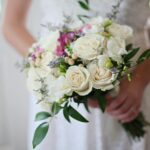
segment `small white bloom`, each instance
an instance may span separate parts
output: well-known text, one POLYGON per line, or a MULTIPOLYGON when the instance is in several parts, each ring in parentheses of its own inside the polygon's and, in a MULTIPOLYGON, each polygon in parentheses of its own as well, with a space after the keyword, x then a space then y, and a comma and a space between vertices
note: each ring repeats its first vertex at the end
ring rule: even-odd
POLYGON ((110 68, 114 65, 112 64, 110 59, 107 55, 103 54, 104 55, 99 55, 98 58, 98 65, 105 68, 110 68))
POLYGON ((121 25, 114 23, 108 28, 109 33, 114 37, 117 37, 123 39, 127 42, 132 39, 133 35, 133 29, 130 27, 126 25, 121 25))
POLYGON ((95 18, 89 21, 88 24, 83 27, 82 32, 85 34, 96 34, 100 33, 104 31, 104 28, 101 23, 103 22, 103 18, 102 17, 98 17, 96 18, 95 18))
POLYGON ((40 39, 38 44, 42 47, 41 48, 45 49, 43 50, 54 52, 56 49, 58 44, 58 40, 60 36, 60 35, 59 31, 52 31, 54 32, 50 32, 47 36, 43 37, 40 39))
POLYGON ((94 25, 95 24, 102 24, 102 23, 104 20, 105 19, 100 16, 97 17, 93 18, 87 23, 94 25))
POLYGON ((72 90, 82 96, 87 95, 92 91, 92 83, 90 81, 90 74, 86 68, 77 66, 73 66, 69 68, 66 73, 66 78, 72 90))
POLYGON ((83 24, 80 20, 76 20, 76 21, 71 22, 73 23, 68 24, 68 28, 72 30, 76 30, 80 29, 83 25, 83 24))
POLYGON ((106 52, 108 55, 110 57, 115 61, 119 63, 123 62, 122 61, 122 55, 127 54, 125 42, 123 39, 119 38, 117 38, 111 37, 107 42, 107 50, 106 52))
POLYGON ((80 58, 86 60, 92 60, 96 58, 102 51, 101 46, 101 41, 103 38, 102 36, 95 34, 90 34, 92 35, 88 35, 81 37, 75 41, 73 45, 72 44, 73 49, 73 53, 77 55, 80 58))
POLYGON ((48 88, 49 92, 48 96, 49 94, 49 101, 52 102, 57 102, 66 95, 71 95, 72 93, 72 91, 65 77, 63 76, 61 76, 58 78, 49 77, 47 80, 48 88))
POLYGON ((38 80, 40 80, 40 76, 38 74, 38 70, 34 69, 36 68, 31 67, 28 71, 27 78, 27 85, 30 91, 35 95, 38 100, 42 98, 41 92, 40 94, 38 91, 41 87, 42 86, 40 81, 38 80))
POLYGON ((112 73, 110 70, 101 66, 99 66, 98 62, 95 61, 93 62, 88 65, 88 69, 91 75, 91 79, 93 84, 93 86, 95 89, 99 89, 103 91, 110 90, 114 88, 113 82, 116 80, 117 75, 112 73))
POLYGON ((50 112, 51 111, 52 103, 48 102, 50 101, 44 100, 39 103, 39 104, 43 110, 48 111, 46 112, 50 112))

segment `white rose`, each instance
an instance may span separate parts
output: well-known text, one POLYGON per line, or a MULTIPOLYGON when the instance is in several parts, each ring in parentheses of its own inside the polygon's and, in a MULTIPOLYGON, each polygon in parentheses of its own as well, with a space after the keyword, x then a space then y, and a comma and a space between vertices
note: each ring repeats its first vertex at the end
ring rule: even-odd
POLYGON ((36 67, 36 70, 39 76, 43 78, 44 77, 48 76, 48 75, 52 70, 49 65, 50 62, 54 59, 54 55, 50 52, 43 52, 41 55, 41 57, 38 57, 35 61, 34 63, 36 67))
POLYGON ((47 80, 48 88, 49 94, 48 92, 49 101, 52 102, 57 102, 66 95, 71 95, 72 93, 72 91, 69 85, 69 84, 64 76, 60 76, 59 78, 55 78, 55 80, 53 77, 49 77, 47 80))
POLYGON ((113 88, 114 88, 113 82, 117 79, 116 78, 117 75, 112 73, 109 69, 104 68, 101 66, 99 66, 98 62, 93 62, 88 65, 88 69, 91 75, 91 79, 93 84, 93 87, 96 89, 101 89, 103 91, 109 90, 113 88))
POLYGON ((92 60, 96 58, 102 51, 101 47, 101 43, 102 37, 98 35, 95 34, 91 35, 93 34, 89 35, 88 35, 81 37, 75 41, 73 45, 72 44, 73 48, 73 53, 77 55, 80 58, 86 60, 92 60))
POLYGON ((66 78, 72 90, 82 96, 87 95, 92 91, 92 83, 90 81, 90 74, 86 68, 77 66, 72 66, 67 70, 66 74, 66 78))
POLYGON ((43 50, 54 52, 56 49, 58 44, 58 40, 60 36, 60 35, 59 31, 52 31, 54 32, 50 32, 47 36, 43 37, 40 39, 38 44, 42 47, 41 48, 45 49, 43 50))
POLYGON ((127 42, 132 39, 133 35, 133 29, 130 27, 126 25, 121 25, 113 23, 108 29, 109 32, 112 36, 117 37, 118 37, 125 40, 127 42))
POLYGON ((115 61, 119 63, 123 62, 122 61, 122 55, 127 54, 125 42, 123 39, 111 37, 107 42, 107 50, 106 52, 108 55, 110 57, 115 61))

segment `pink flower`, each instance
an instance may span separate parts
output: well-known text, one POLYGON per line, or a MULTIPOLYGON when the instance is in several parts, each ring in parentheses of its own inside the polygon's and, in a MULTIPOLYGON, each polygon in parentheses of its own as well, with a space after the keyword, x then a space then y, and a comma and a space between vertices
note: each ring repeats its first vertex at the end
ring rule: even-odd
POLYGON ((41 54, 42 52, 43 54, 44 49, 39 46, 37 46, 36 51, 37 52, 41 54))
POLYGON ((63 56, 64 54, 64 50, 61 45, 58 45, 56 49, 55 54, 58 56, 63 56))
POLYGON ((34 55, 36 54, 32 54, 31 57, 32 61, 35 61, 37 57, 34 55))
POLYGON ((39 46, 35 46, 37 47, 34 47, 34 51, 31 55, 30 58, 31 56, 32 61, 36 61, 36 60, 44 51, 44 49, 39 46))
POLYGON ((81 28, 80 31, 82 33, 84 33, 84 30, 91 30, 92 29, 92 25, 91 24, 87 24, 81 28))
POLYGON ((67 45, 72 41, 73 41, 75 37, 75 33, 73 32, 69 32, 67 33, 62 33, 60 34, 60 38, 58 40, 59 44, 56 49, 56 54, 57 56, 61 56, 65 55, 65 49, 66 45, 67 45))

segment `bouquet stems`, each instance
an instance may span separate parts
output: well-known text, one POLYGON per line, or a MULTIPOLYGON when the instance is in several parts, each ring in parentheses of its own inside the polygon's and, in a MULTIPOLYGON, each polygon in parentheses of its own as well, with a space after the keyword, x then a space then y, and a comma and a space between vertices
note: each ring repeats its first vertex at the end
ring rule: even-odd
POLYGON ((141 111, 137 118, 132 121, 128 123, 123 123, 122 125, 123 127, 127 132, 134 140, 138 139, 139 141, 143 136, 144 138, 145 132, 146 134, 145 128, 146 126, 150 126, 150 123, 146 121, 142 112, 141 111))

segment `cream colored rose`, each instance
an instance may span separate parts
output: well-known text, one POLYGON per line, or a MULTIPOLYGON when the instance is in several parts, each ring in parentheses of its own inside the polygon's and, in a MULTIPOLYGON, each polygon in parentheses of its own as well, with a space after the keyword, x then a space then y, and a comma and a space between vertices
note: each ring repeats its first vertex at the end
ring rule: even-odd
POLYGON ((89 94, 92 90, 92 83, 90 81, 90 74, 86 68, 77 66, 72 66, 67 70, 66 74, 66 78, 72 90, 82 96, 89 94))
POLYGON ((96 58, 102 51, 101 46, 101 41, 103 37, 99 35, 95 34, 90 34, 92 35, 88 35, 81 37, 74 42, 73 47, 73 53, 77 55, 80 58, 86 60, 92 60, 96 58))
POLYGON ((113 88, 114 87, 113 82, 114 81, 115 81, 117 75, 112 73, 110 70, 105 68, 101 66, 99 66, 98 62, 94 61, 96 62, 93 62, 88 65, 88 69, 91 75, 91 79, 93 84, 93 87, 96 89, 101 89, 103 91, 109 90, 113 88))
POLYGON ((41 56, 36 59, 34 63, 36 70, 39 76, 43 78, 44 77, 48 76, 48 75, 52 70, 49 65, 50 62, 54 59, 54 55, 50 52, 43 52, 41 56))

